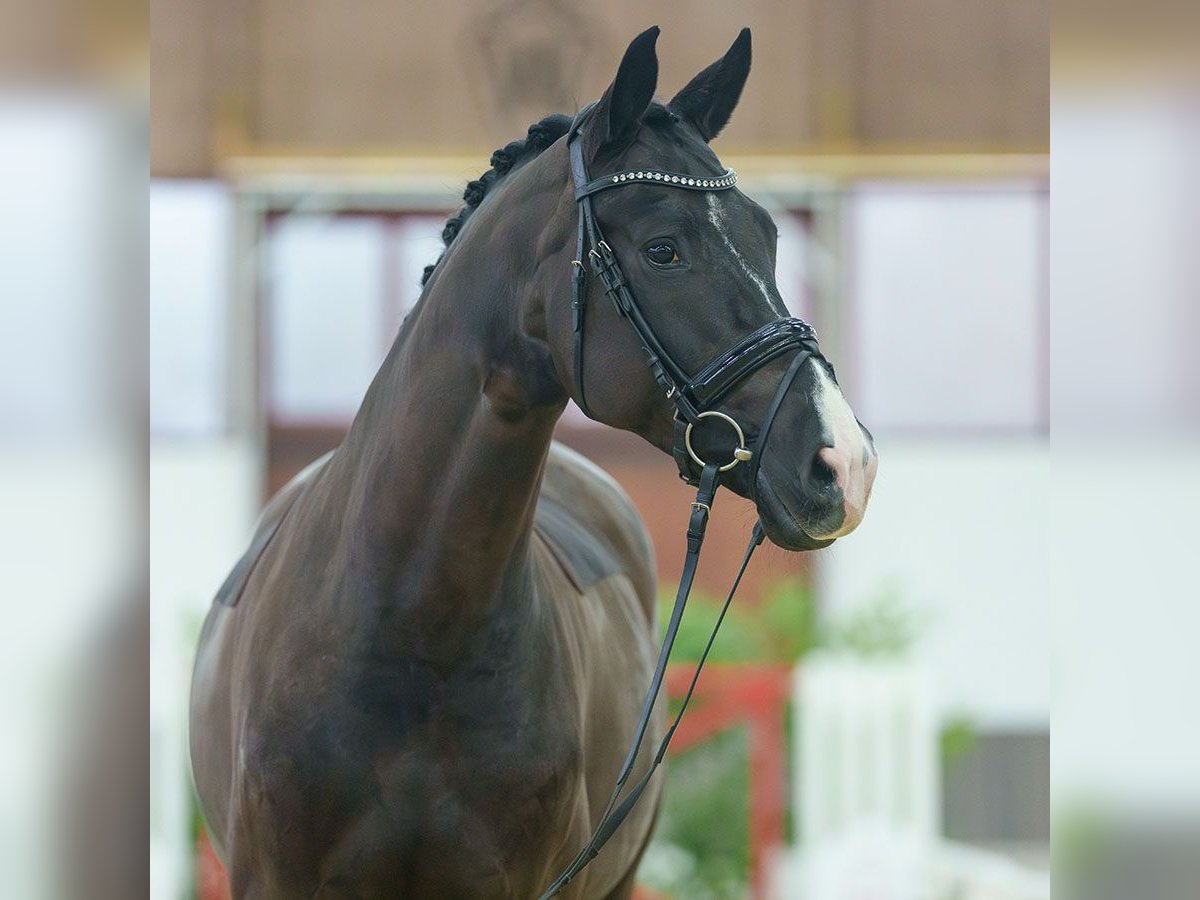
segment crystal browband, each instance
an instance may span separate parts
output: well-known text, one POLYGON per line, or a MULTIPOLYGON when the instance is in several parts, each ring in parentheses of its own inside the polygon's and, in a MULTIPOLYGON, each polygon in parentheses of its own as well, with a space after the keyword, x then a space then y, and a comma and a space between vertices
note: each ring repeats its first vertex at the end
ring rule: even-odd
POLYGON ((734 170, 728 168, 723 175, 714 177, 698 177, 666 172, 645 170, 631 170, 604 176, 589 182, 575 192, 576 200, 610 187, 635 182, 669 184, 673 187, 705 191, 722 190, 736 186, 737 176, 734 170))

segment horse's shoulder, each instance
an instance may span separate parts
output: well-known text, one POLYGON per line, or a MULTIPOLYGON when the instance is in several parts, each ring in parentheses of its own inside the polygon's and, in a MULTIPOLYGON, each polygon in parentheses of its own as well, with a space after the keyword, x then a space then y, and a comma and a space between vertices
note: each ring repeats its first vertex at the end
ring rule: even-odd
POLYGON ((228 606, 236 606, 257 563, 301 493, 317 477, 335 451, 331 451, 306 467, 282 488, 268 503, 258 519, 249 547, 233 568, 217 592, 215 602, 228 606))
POLYGON ((642 519, 626 494, 613 478, 579 453, 555 442, 551 446, 535 518, 536 531, 556 550, 579 585, 585 587, 611 574, 627 574, 641 596, 652 596, 654 591, 654 564, 652 546, 642 519))
POLYGON ((643 529, 640 517, 628 496, 612 476, 582 454, 558 442, 551 442, 542 492, 543 497, 565 499, 575 505, 580 515, 591 518, 602 524, 616 523, 621 527, 643 529))

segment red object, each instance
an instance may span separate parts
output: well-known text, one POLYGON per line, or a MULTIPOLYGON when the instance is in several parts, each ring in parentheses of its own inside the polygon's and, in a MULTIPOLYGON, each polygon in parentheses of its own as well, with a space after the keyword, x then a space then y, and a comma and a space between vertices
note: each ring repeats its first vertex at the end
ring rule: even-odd
MULTIPOLYGON (((777 664, 715 664, 706 668, 699 681, 690 707, 673 739, 672 749, 676 752, 684 751, 727 729, 743 725, 747 728, 750 777, 748 804, 752 897, 766 897, 769 862, 774 851, 783 846, 786 804, 786 774, 784 712, 790 696, 791 668, 777 664)), ((691 663, 670 666, 666 676, 669 696, 683 696, 695 669, 691 663)))
POLYGON ((230 900, 231 896, 227 875, 223 866, 202 827, 197 839, 196 854, 196 887, 198 900, 230 900))
MULTIPOLYGON (((774 850, 783 846, 786 803, 786 775, 784 711, 790 695, 790 668, 780 664, 714 664, 706 668, 697 685, 691 707, 673 738, 672 749, 676 752, 685 751, 732 727, 746 726, 748 734, 750 789, 748 801, 752 897, 761 898, 766 896, 769 861, 774 850)), ((225 870, 203 831, 197 841, 197 900, 231 900, 225 870)), ((666 682, 670 697, 683 697, 695 667, 689 663, 669 667, 666 682)), ((635 900, 650 900, 661 896, 639 886, 634 895, 635 900)))

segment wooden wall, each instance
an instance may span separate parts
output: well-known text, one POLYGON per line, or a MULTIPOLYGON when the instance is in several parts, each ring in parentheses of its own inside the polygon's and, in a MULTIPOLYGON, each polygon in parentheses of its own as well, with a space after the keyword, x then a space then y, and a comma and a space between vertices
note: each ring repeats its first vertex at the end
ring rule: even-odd
POLYGON ((1048 143, 1048 1, 1034 0, 747 0, 736 4, 711 0, 669 4, 644 0, 613 0, 600 5, 576 0, 440 0, 436 3, 365 0, 344 4, 305 0, 152 0, 152 170, 160 176, 208 176, 229 156, 267 153, 287 155, 388 155, 481 154, 521 134, 529 123, 550 110, 569 111, 598 95, 611 78, 627 40, 651 23, 662 25, 660 93, 666 97, 725 50, 743 24, 753 28, 755 62, 746 95, 722 143, 723 152, 756 154, 875 150, 1041 151, 1048 143))

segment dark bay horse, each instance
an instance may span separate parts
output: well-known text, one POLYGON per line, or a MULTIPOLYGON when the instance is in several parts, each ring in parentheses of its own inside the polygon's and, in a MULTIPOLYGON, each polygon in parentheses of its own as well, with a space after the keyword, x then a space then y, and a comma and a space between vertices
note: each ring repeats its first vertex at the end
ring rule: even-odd
MULTIPOLYGON (((491 170, 467 188, 465 208, 446 226, 446 247, 372 384, 342 446, 301 474, 268 504, 248 552, 230 574, 204 624, 192 683, 191 752, 196 788, 212 840, 229 871, 234 897, 536 898, 592 833, 634 730, 656 652, 655 569, 647 535, 628 499, 604 472, 550 439, 568 399, 586 397, 591 416, 670 450, 675 439, 672 406, 648 371, 637 339, 595 281, 588 282, 587 335, 579 370, 573 365, 572 274, 578 219, 565 136, 572 120, 551 115, 493 156, 491 170)), ((594 213, 651 323, 677 361, 693 370, 748 332, 786 315, 773 277, 776 230, 768 214, 735 188, 707 194, 647 182, 595 196, 594 213)), ((818 548, 855 528, 863 513, 876 467, 874 449, 821 358, 813 357, 781 392, 770 447, 755 469, 733 470, 723 484, 755 500, 768 538, 789 550, 818 548)), ((593 176, 645 167, 711 178, 725 171, 707 144, 729 120, 750 67, 749 33, 666 104, 655 103, 657 28, 632 42, 610 87, 582 121, 578 140, 593 176)), ((653 825, 661 786, 655 778, 639 806, 563 897, 627 898, 653 825)), ((761 422, 789 361, 781 357, 755 371, 721 401, 720 409, 744 422, 761 422)), ((716 434, 699 433, 700 452, 725 453, 716 434)), ((651 723, 651 738, 664 728, 661 705, 651 723)))

